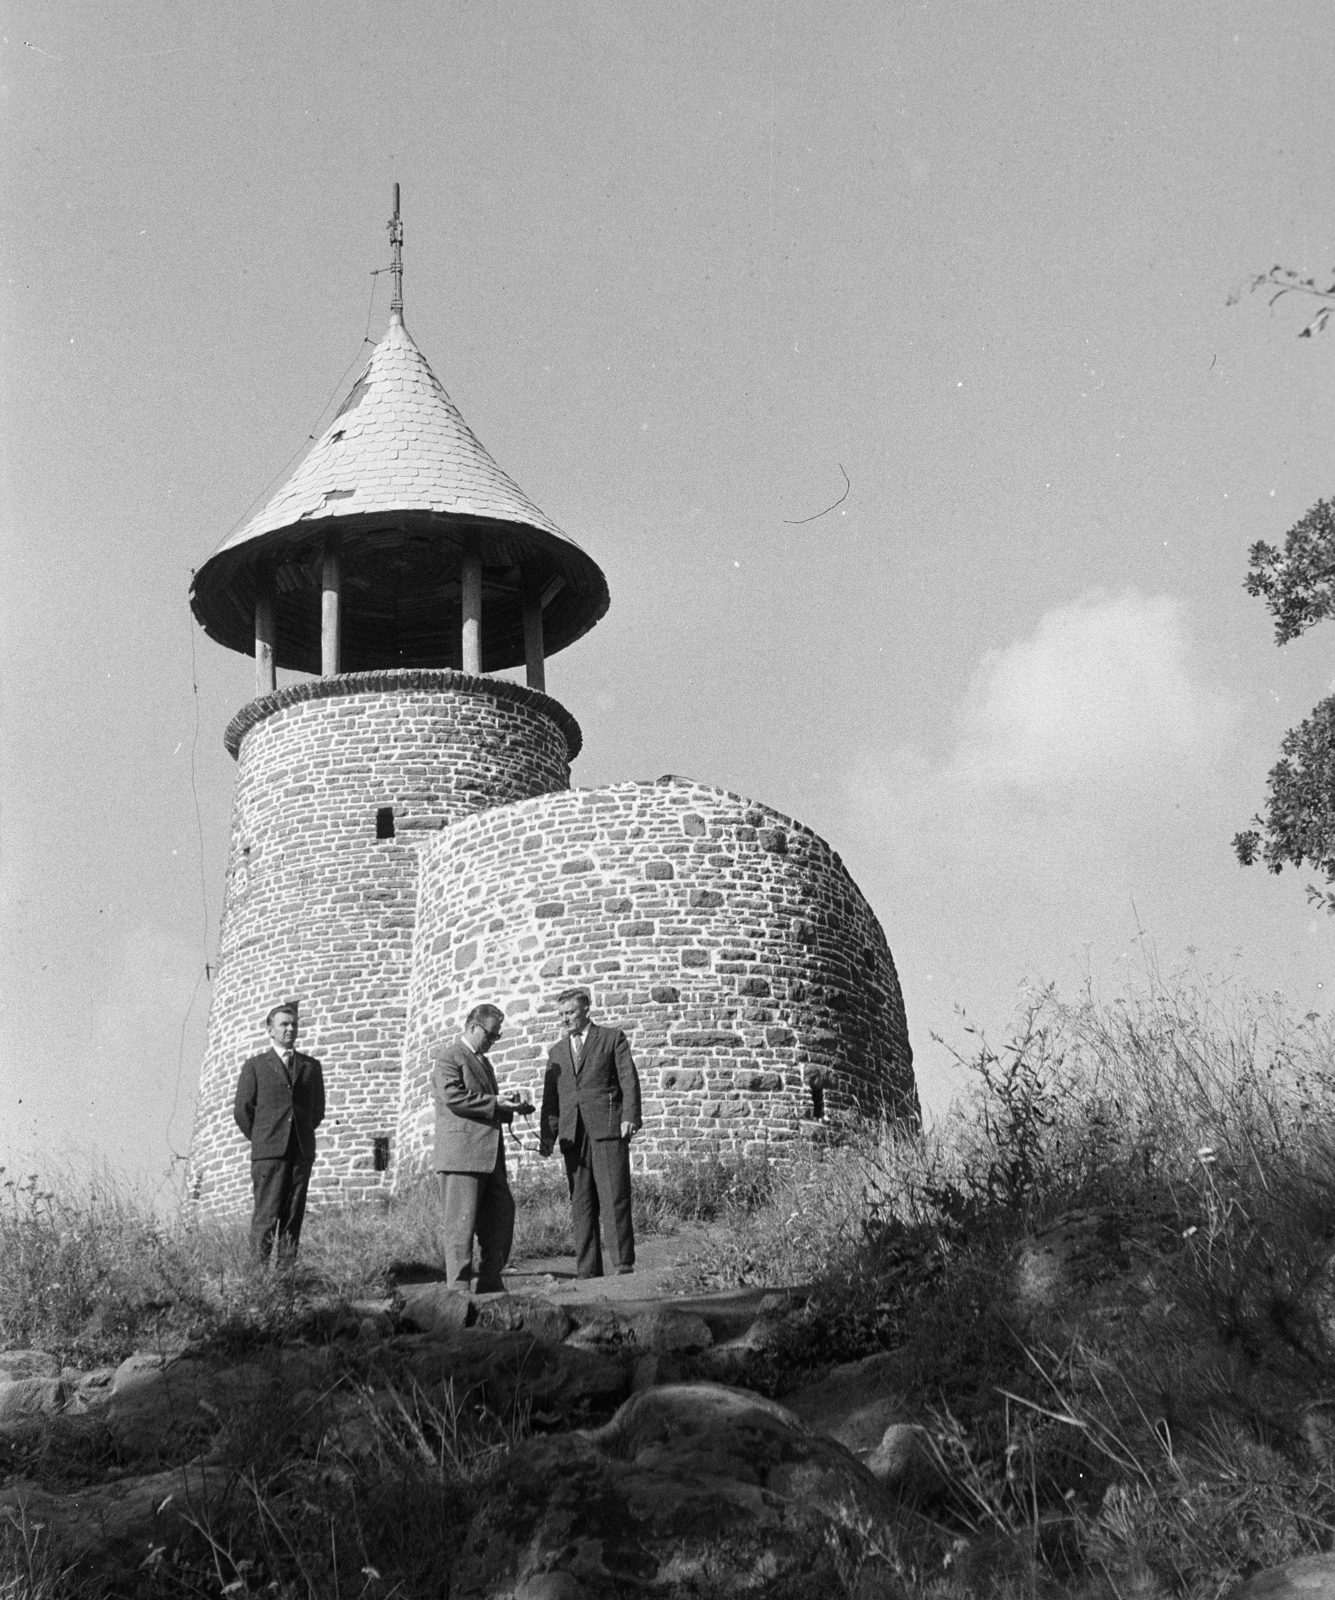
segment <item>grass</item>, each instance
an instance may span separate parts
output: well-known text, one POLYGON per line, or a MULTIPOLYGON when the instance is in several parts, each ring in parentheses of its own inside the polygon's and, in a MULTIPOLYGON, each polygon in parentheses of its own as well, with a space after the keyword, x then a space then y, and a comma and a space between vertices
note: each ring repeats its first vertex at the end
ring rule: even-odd
MULTIPOLYGON (((385 1202, 311 1209, 297 1266, 288 1274, 256 1272, 249 1260, 247 1222, 199 1219, 187 1209, 165 1219, 148 1198, 104 1174, 43 1187, 34 1176, 13 1177, 0 1168, 0 1348, 42 1348, 83 1367, 118 1361, 136 1349, 187 1340, 291 1337, 336 1322, 341 1307, 388 1294, 396 1266, 441 1264, 438 1202, 432 1181, 385 1202)), ((656 1184, 638 1183, 633 1197, 638 1236, 672 1233, 684 1222, 707 1222, 748 1196, 753 1204, 770 1182, 769 1168, 760 1162, 731 1165, 716 1158, 697 1165, 677 1158, 656 1184)), ((554 1162, 512 1176, 517 1205, 514 1259, 572 1253, 569 1192, 562 1169, 554 1162)))
POLYGON ((1018 1592, 1216 1596, 1250 1573, 1335 1544, 1335 1049, 1329 1024, 1190 982, 1162 982, 1153 973, 1143 992, 1109 1004, 1040 994, 1001 1050, 980 1039, 967 1063, 974 1090, 932 1135, 912 1139, 892 1128, 783 1172, 767 1208, 738 1218, 697 1256, 691 1271, 699 1284, 813 1282, 815 1292, 775 1378, 779 1392, 821 1362, 882 1353, 894 1384, 915 1400, 922 1445, 935 1462, 937 1487, 914 1567, 922 1593, 988 1592, 987 1567, 1018 1592), (1026 1303, 1023 1268, 1043 1238, 1083 1238, 1085 1259, 1061 1295, 1026 1303))
MULTIPOLYGON (((270 1399, 260 1413, 241 1408, 221 1420, 225 1459, 238 1471, 236 1493, 180 1550, 157 1550, 141 1572, 115 1578, 117 1600, 154 1595, 371 1596, 436 1592, 476 1506, 478 1486, 494 1463, 527 1429, 526 1415, 498 1416, 445 1386, 425 1390, 405 1372, 361 1370, 374 1358, 353 1344, 313 1418, 309 1404, 293 1411, 270 1399)), ((210 1223, 185 1214, 165 1220, 146 1198, 104 1176, 50 1186, 0 1173, 0 1347, 37 1347, 83 1366, 116 1361, 134 1349, 191 1341, 254 1359, 256 1345, 334 1336, 353 1303, 386 1293, 395 1265, 437 1262, 439 1217, 433 1184, 423 1185, 391 1203, 312 1211, 297 1266, 287 1273, 257 1272, 248 1261, 246 1222, 210 1223)), ((760 1193, 770 1180, 764 1165, 731 1166, 716 1159, 697 1166, 679 1161, 654 1185, 637 1185, 636 1227, 643 1236, 712 1218, 744 1193, 760 1193)), ((57 1567, 39 1529, 0 1518, 0 1600, 63 1600, 102 1592, 95 1580, 78 1581, 57 1567)), ((513 1177, 518 1205, 515 1256, 558 1254, 571 1249, 568 1193, 562 1171, 553 1163, 513 1177)), ((8 1441, 0 1466, 62 1489, 97 1480, 100 1465, 85 1430, 50 1427, 41 1440, 8 1441)))
POLYGON ((235 1490, 226 1502, 189 1519, 193 1532, 177 1548, 155 1548, 137 1573, 116 1575, 115 1600, 192 1595, 268 1595, 288 1600, 437 1593, 472 1516, 489 1469, 528 1432, 524 1413, 501 1418, 457 1398, 451 1383, 424 1388, 404 1374, 379 1374, 375 1386, 345 1376, 326 1396, 313 1433, 310 1411, 238 1413, 227 1419, 226 1462, 236 1470, 235 1490))
POLYGON ((57 1560, 43 1531, 21 1516, 11 1519, 0 1518, 0 1600, 61 1600, 70 1590, 70 1574, 57 1560))
MULTIPOLYGON (((682 1286, 812 1285, 807 1310, 787 1323, 763 1384, 780 1395, 833 1363, 878 1353, 888 1381, 907 1396, 930 1471, 890 1545, 880 1530, 844 1530, 841 1560, 847 1592, 880 1572, 898 1593, 920 1596, 1073 1594, 1108 1600, 1220 1596, 1238 1579, 1299 1554, 1335 1548, 1335 1046, 1328 1024, 1204 985, 1150 975, 1141 991, 1110 1002, 1040 993, 1001 1048, 978 1037, 965 1065, 973 1089, 942 1124, 923 1136, 886 1126, 777 1164, 677 1161, 655 1186, 637 1184, 637 1227, 643 1233, 701 1224, 682 1286), (1062 1275, 1043 1277, 1053 1242, 1077 1245, 1062 1275)), ((435 1259, 435 1207, 425 1191, 388 1205, 317 1213, 296 1274, 256 1280, 245 1264, 243 1230, 167 1223, 106 1184, 49 1193, 15 1182, 0 1213, 0 1343, 49 1347, 88 1363, 172 1332, 278 1338, 349 1301, 381 1292, 391 1262, 435 1259)), ((401 1594, 433 1593, 489 1472, 526 1420, 488 1417, 394 1379, 365 1417, 357 1451, 329 1443, 312 1455, 273 1440, 234 1515, 176 1572, 149 1573, 156 1593, 401 1594)), ((520 1254, 542 1255, 570 1248, 564 1178, 552 1166, 516 1177, 520 1254)), ((0 1559, 0 1596, 63 1597, 69 1587, 50 1565, 21 1579, 43 1553, 11 1532, 0 1559)), ((330 1401, 346 1419, 352 1377, 330 1401)))

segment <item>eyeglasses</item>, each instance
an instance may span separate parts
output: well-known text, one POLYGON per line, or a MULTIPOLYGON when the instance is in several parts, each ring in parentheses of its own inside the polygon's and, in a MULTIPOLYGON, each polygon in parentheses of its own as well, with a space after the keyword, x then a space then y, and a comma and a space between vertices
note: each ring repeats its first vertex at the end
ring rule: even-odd
POLYGON ((488 1040, 493 1042, 501 1037, 503 1029, 499 1026, 493 1027, 484 1027, 484 1035, 488 1040))

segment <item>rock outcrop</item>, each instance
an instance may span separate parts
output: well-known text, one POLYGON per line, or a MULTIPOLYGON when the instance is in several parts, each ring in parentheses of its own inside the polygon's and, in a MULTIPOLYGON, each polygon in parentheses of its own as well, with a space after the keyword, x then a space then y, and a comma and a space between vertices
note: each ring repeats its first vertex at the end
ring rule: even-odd
POLYGON ((858 1593, 891 1592, 876 1580, 874 1550, 889 1537, 893 1509, 879 1482, 841 1444, 806 1427, 795 1414, 764 1397, 698 1382, 654 1389, 630 1399, 603 1428, 530 1440, 515 1451, 471 1528, 451 1579, 451 1594, 466 1600, 608 1600, 629 1594, 674 1595, 692 1586, 720 1597, 789 1581, 795 1595, 848 1592, 838 1584, 839 1569, 867 1571, 858 1593))

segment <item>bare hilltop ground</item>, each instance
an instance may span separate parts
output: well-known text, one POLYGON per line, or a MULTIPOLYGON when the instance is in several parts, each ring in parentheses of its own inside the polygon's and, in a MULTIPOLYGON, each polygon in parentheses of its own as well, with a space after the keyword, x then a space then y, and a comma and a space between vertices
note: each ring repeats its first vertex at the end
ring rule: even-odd
POLYGON ((520 1229, 504 1295, 471 1297, 441 1283, 432 1195, 312 1215, 296 1270, 256 1276, 244 1262, 244 1228, 166 1218, 106 1184, 42 1187, 7 1173, 0 1222, 0 1597, 245 1595, 514 1597, 1035 1595, 1146 1596, 1325 1592, 1335 1518, 1335 1049, 1318 1018, 1290 1020, 1227 995, 1167 987, 1106 1007, 1045 997, 1002 1049, 977 1052, 971 1097, 945 1125, 921 1135, 869 1127, 769 1160, 681 1162, 636 1190, 638 1267, 632 1276, 575 1280, 563 1186, 551 1168, 516 1181, 520 1229))
POLYGON ((638 1242, 634 1274, 581 1280, 576 1275, 573 1253, 531 1256, 514 1260, 504 1276, 508 1288, 515 1294, 539 1293, 556 1302, 577 1305, 599 1300, 622 1302, 686 1294, 680 1285, 689 1280, 692 1261, 707 1259, 711 1240, 719 1235, 726 1224, 685 1222, 669 1233, 652 1235, 638 1242))

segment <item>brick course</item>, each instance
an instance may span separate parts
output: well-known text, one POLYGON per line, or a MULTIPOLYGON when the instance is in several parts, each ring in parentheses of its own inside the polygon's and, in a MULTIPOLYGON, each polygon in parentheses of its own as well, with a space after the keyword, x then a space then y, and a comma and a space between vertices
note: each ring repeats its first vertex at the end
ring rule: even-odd
POLYGON ((247 705, 228 731, 228 745, 239 758, 223 917, 189 1174, 190 1190, 205 1212, 235 1211, 248 1203, 248 1149, 232 1121, 231 1105, 239 1067, 246 1056, 268 1045, 262 1017, 277 1000, 301 1000, 300 1048, 324 1061, 328 1112, 319 1134, 312 1197, 360 1197, 383 1190, 394 1174, 374 1171, 373 1140, 395 1134, 416 905, 418 849, 442 828, 481 809, 568 786, 570 757, 579 747, 579 726, 555 700, 521 686, 442 670, 357 674, 293 686, 247 705), (393 808, 394 838, 377 838, 377 812, 393 808))
POLYGON ((646 1130, 634 1148, 637 1167, 660 1169, 674 1152, 746 1153, 778 1148, 807 1130, 886 1110, 916 1118, 917 1104, 899 979, 879 923, 834 851, 802 824, 737 795, 679 778, 570 791, 568 766, 581 741, 577 723, 551 698, 516 685, 447 670, 361 673, 296 685, 247 705, 227 730, 239 761, 223 922, 189 1173, 190 1191, 206 1213, 242 1211, 250 1203, 247 1150, 230 1117, 239 1064, 267 1042, 261 1019, 278 999, 301 1000, 301 1048, 324 1060, 329 1103, 312 1184, 313 1199, 361 1199, 413 1180, 427 1163, 433 1121, 427 1084, 432 1049, 456 1034, 470 1005, 489 998, 507 1011, 506 1033, 492 1053, 502 1083, 539 1096, 547 1047, 559 1035, 554 996, 573 982, 590 987, 597 1017, 626 1028, 641 1072, 646 1130), (375 1140, 389 1140, 389 1171, 374 1170, 375 1140), (394 837, 377 837, 377 813, 392 807, 394 837))
POLYGON ((879 923, 834 851, 808 828, 742 797, 682 779, 549 794, 461 819, 423 849, 397 1137, 401 1182, 421 1171, 429 1152, 432 1121, 428 1082, 433 1048, 456 1034, 469 1007, 486 998, 506 1010, 506 1030, 491 1054, 502 1084, 539 1096, 547 1047, 559 1034, 554 997, 575 982, 591 988, 595 1017, 626 1028, 644 1090, 645 1132, 634 1148, 637 1164, 653 1170, 679 1151, 755 1152, 782 1144, 812 1125, 818 1097, 829 1121, 879 1113, 918 1114, 904 1010, 894 964, 879 923))

